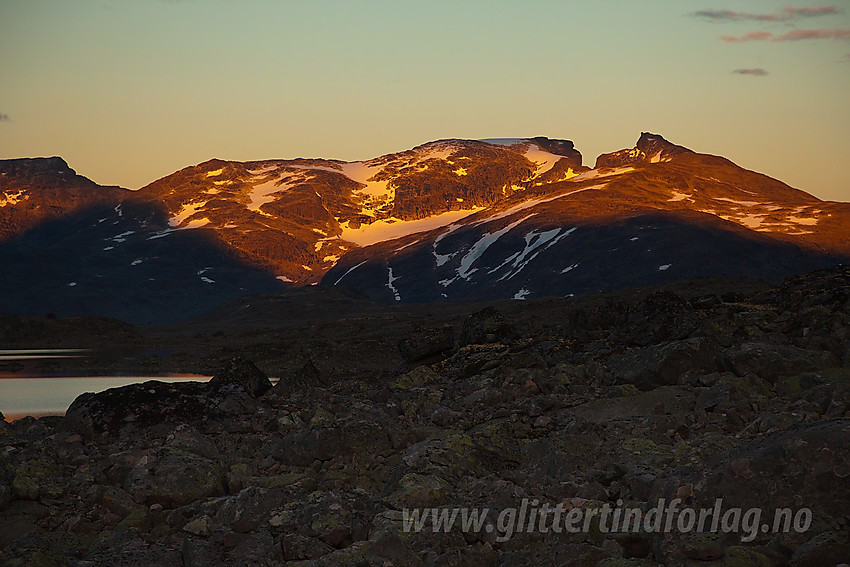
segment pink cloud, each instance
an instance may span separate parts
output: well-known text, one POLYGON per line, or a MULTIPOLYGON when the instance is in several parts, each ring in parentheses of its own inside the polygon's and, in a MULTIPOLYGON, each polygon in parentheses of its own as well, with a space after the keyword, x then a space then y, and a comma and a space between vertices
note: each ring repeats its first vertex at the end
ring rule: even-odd
POLYGON ((808 39, 827 39, 850 40, 850 29, 813 29, 809 30, 793 30, 785 34, 772 38, 772 41, 796 41, 808 39))
POLYGON ((720 36, 720 40, 727 42, 738 43, 751 41, 766 40, 773 37, 773 33, 762 31, 757 31, 753 32, 750 32, 742 36, 720 36))
POLYGON ((775 35, 770 32, 762 31, 758 31, 750 32, 741 36, 734 36, 726 35, 719 38, 721 41, 733 43, 740 43, 752 41, 762 41, 766 40, 775 41, 797 41, 811 39, 838 40, 850 40, 850 29, 811 29, 807 30, 793 30, 782 35, 775 35))

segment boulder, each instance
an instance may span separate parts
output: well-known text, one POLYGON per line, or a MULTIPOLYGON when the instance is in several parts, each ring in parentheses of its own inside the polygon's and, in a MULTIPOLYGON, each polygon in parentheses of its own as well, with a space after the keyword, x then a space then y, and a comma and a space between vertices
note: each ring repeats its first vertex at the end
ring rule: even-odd
POLYGON ((398 349, 405 361, 409 363, 415 362, 439 355, 454 348, 454 328, 449 325, 437 328, 416 332, 407 337, 403 338, 398 344, 398 349))
POLYGON ((225 384, 236 384, 240 385, 251 395, 255 397, 260 396, 273 387, 266 375, 256 367, 254 363, 240 356, 236 356, 228 361, 210 380, 208 384, 213 389, 225 384))
POLYGON ((166 508, 175 508, 205 497, 220 495, 225 493, 225 471, 222 465, 215 461, 173 449, 163 448, 142 457, 129 472, 123 482, 123 488, 132 495, 136 502, 150 505, 157 503, 166 508))

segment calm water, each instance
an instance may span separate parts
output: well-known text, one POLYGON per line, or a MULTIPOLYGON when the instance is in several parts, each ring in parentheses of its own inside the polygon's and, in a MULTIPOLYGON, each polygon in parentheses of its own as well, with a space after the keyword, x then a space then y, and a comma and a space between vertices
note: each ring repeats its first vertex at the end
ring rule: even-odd
MULTIPOLYGON (((41 376, 28 373, 0 371, 0 410, 7 421, 26 416, 63 415, 68 407, 80 393, 99 392, 107 389, 156 379, 164 382, 208 381, 210 376, 181 375, 129 376, 41 376)), ((40 358, 68 358, 78 356, 82 351, 63 349, 29 349, 25 350, 0 350, 0 361, 22 361, 40 358)))

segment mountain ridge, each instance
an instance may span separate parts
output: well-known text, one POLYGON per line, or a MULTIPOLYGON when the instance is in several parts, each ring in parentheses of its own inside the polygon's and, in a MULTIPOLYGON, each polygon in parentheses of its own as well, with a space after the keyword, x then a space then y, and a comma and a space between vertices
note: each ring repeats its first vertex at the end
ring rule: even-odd
MULTIPOLYGON (((135 281, 143 270, 150 285, 182 288, 175 296, 218 297, 204 306, 246 294, 307 285, 351 285, 377 301, 465 301, 483 292, 481 299, 566 295, 716 274, 774 279, 847 261, 850 255, 850 204, 822 200, 765 175, 741 168, 724 157, 698 153, 645 131, 632 148, 600 155, 594 168, 585 167, 573 141, 542 137, 475 140, 443 139, 368 160, 352 162, 320 158, 275 159, 241 162, 215 158, 174 172, 135 191, 100 186, 76 174, 60 157, 0 161, 0 228, 0 259, 26 275, 0 286, 7 297, 0 308, 39 313, 39 297, 46 294, 57 298, 50 308, 64 313, 70 303, 80 312, 97 308, 91 297, 106 279, 110 294, 152 296, 135 281), (50 260, 40 272, 27 265, 33 254, 50 252, 50 260), (69 281, 45 284, 45 273, 66 275, 69 281), (27 167, 41 173, 13 183, 27 167), (31 295, 15 290, 34 278, 31 295), (612 266, 622 266, 626 275, 611 276, 612 266), (52 209, 45 199, 64 200, 52 209), (712 261, 700 262, 695 250, 712 261), (51 211, 39 218, 32 210, 51 211), (228 285, 227 294, 211 293, 228 285), (93 288, 81 299, 83 286, 93 288)), ((123 300, 122 317, 135 311, 131 300, 123 300)))

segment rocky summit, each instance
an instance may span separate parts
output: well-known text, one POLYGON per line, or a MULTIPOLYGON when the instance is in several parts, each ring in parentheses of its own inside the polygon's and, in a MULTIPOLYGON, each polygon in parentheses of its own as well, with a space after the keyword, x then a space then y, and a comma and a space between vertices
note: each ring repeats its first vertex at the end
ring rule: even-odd
MULTIPOLYGON (((697 280, 586 296, 468 305, 374 305, 361 296, 323 287, 231 305, 194 322, 166 328, 142 328, 101 319, 10 317, 0 318, 0 337, 10 346, 63 344, 83 348, 111 339, 125 368, 133 351, 140 368, 214 374, 210 382, 148 382, 77 397, 64 416, 0 421, 0 564, 12 566, 490 566, 674 566, 831 567, 847 563, 850 552, 850 268, 838 267, 789 278, 778 284, 738 279, 697 280), (555 514, 582 521, 555 531, 555 514), (612 529, 629 517, 634 529, 612 529), (460 520, 475 511, 478 522, 460 520)), ((73 361, 90 370, 115 363, 86 356, 73 361)))
POLYGON ((699 153, 666 140, 662 135, 643 132, 634 147, 600 155, 591 169, 571 140, 542 137, 476 140, 446 139, 362 161, 309 158, 238 161, 215 159, 185 168, 134 191, 104 187, 75 174, 61 158, 0 160, 0 312, 19 314, 96 315, 118 318, 138 324, 171 324, 194 317, 242 297, 316 285, 348 287, 380 303, 442 302, 580 296, 603 291, 707 277, 748 277, 778 282, 787 276, 846 263, 850 257, 850 204, 824 201, 767 176, 743 168, 722 157, 699 153))

